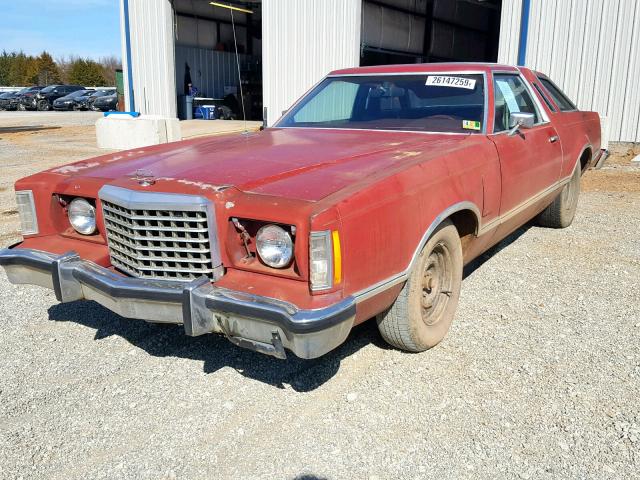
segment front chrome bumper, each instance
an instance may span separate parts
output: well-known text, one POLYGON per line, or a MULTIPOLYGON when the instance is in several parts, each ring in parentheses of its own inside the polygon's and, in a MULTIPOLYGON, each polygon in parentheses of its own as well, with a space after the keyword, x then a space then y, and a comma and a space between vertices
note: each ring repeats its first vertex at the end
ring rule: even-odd
POLYGON ((291 350, 299 357, 308 359, 322 356, 345 341, 353 325, 356 309, 353 297, 349 297, 336 304, 317 310, 303 310, 290 303, 277 299, 235 291, 215 286, 205 277, 189 282, 144 279, 123 276, 89 261, 83 260, 73 252, 61 255, 30 249, 9 248, 0 250, 0 265, 4 268, 11 283, 18 284, 31 284, 53 289, 59 302, 70 302, 84 299, 95 301, 123 317, 166 323, 184 324, 185 333, 191 337, 213 332, 223 334, 236 345, 281 358, 286 358, 284 348, 291 350))

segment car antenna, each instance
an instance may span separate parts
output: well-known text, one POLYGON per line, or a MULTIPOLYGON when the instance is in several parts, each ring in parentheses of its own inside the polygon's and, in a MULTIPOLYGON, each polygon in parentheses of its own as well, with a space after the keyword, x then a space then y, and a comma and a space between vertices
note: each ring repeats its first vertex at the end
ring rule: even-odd
POLYGON ((230 9, 231 15, 232 26, 234 41, 235 52, 237 68, 240 93, 242 110, 243 119, 244 125, 244 135, 248 134, 246 116, 244 100, 242 83, 240 65, 237 43, 233 9, 230 9))

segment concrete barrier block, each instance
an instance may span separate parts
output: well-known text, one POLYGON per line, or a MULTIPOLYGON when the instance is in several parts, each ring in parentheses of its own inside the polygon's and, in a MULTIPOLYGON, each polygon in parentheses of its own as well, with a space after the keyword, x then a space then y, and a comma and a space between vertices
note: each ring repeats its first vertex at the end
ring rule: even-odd
POLYGON ((132 149, 158 144, 181 140, 181 131, 178 119, 154 116, 142 116, 135 118, 125 115, 112 115, 97 120, 96 125, 97 146, 100 148, 121 150, 132 149))

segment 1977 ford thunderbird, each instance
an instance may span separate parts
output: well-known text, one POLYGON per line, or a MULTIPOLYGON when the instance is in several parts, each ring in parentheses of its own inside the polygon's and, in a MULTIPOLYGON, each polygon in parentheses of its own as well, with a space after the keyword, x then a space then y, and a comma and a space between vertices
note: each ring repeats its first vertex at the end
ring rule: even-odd
POLYGON ((303 359, 321 356, 344 342, 353 326, 375 317, 383 337, 392 345, 408 351, 424 351, 440 342, 451 325, 460 293, 463 266, 533 217, 540 225, 558 228, 569 226, 575 214, 581 173, 602 155, 598 114, 580 111, 546 76, 521 67, 481 64, 430 64, 357 68, 333 71, 288 110, 274 127, 252 134, 192 140, 106 155, 57 168, 17 181, 16 190, 24 240, 0 252, 0 261, 11 282, 52 287, 59 302, 91 299, 125 317, 184 325, 187 336, 219 332, 238 345, 283 358, 287 348, 303 359))

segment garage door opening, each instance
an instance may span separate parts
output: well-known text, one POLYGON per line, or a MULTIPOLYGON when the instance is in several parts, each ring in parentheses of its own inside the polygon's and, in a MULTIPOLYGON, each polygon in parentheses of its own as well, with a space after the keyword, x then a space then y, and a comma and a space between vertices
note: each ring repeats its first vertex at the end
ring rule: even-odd
POLYGON ((244 110, 247 120, 262 120, 262 18, 260 1, 211 2, 211 0, 173 0, 174 13, 176 90, 178 101, 178 115, 180 119, 212 115, 216 118, 233 119, 243 119, 241 92, 244 99, 244 110), (236 41, 238 50, 239 74, 235 47, 236 41), (187 96, 193 97, 191 107, 187 96), (233 28, 235 23, 235 41, 233 28))
POLYGON ((501 7, 502 0, 364 0, 362 7, 361 66, 438 62, 497 62, 501 7))

